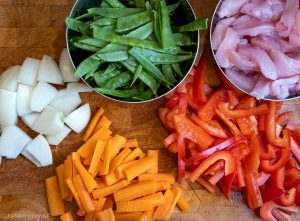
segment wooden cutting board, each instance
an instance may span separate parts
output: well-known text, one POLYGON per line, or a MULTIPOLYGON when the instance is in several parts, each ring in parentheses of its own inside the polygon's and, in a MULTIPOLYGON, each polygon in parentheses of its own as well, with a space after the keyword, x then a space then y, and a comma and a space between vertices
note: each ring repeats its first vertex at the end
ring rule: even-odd
MULTIPOLYGON (((65 29, 64 20, 70 11, 74 0, 0 0, 0 74, 9 66, 21 64, 26 57, 40 58, 45 54, 58 58, 61 51, 65 46, 65 29)), ((66 140, 53 151, 54 162, 52 166, 38 169, 28 161, 21 157, 15 160, 3 160, 0 169, 0 221, 10 220, 23 221, 39 220, 56 221, 60 218, 51 218, 48 213, 44 182, 45 178, 55 175, 55 167, 62 163, 65 157, 80 146, 82 134, 71 133, 66 140)), ((161 126, 156 114, 156 109, 164 103, 163 99, 151 103, 130 105, 113 102, 94 93, 81 94, 84 103, 89 102, 94 113, 100 106, 106 108, 106 116, 113 122, 112 127, 113 131, 129 138, 137 137, 141 148, 162 149, 162 139, 168 134, 161 126)), ((191 206, 189 213, 182 213, 176 210, 172 218, 173 221, 206 221, 259 220, 256 214, 247 208, 241 195, 233 193, 228 201, 221 193, 210 194, 199 185, 186 182, 180 186, 186 191, 184 195, 191 206)), ((217 2, 216 0, 190 0, 198 17, 210 17, 217 2)), ((176 172, 176 156, 169 155, 163 148, 160 154, 160 170, 166 172, 176 172)), ((292 101, 287 105, 296 109, 299 101, 292 101)), ((19 121, 19 125, 28 132, 29 130, 19 121)), ((300 221, 300 214, 291 219, 300 221)), ((75 207, 68 203, 67 208, 75 207)), ((34 138, 34 132, 28 133, 34 138)), ((210 58, 209 50, 205 50, 210 58)), ((212 68, 214 62, 210 59, 212 68)), ((206 33, 202 35, 207 37, 206 33)))

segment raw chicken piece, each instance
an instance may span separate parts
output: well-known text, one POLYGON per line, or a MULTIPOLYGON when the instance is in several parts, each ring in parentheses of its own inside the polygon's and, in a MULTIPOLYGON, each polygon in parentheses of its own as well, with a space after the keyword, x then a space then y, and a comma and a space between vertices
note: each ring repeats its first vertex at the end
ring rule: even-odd
POLYGON ((280 50, 280 43, 278 41, 278 37, 277 39, 267 36, 259 36, 255 37, 252 37, 250 41, 252 45, 260 48, 268 52, 269 51, 276 50, 280 50))
POLYGON ((249 17, 251 16, 245 15, 243 15, 239 17, 235 20, 236 21, 231 24, 234 26, 244 25, 246 24, 254 18, 249 17))
POLYGON ((229 61, 228 56, 229 49, 230 50, 235 50, 236 47, 239 41, 239 38, 236 32, 232 28, 228 28, 224 39, 218 49, 215 56, 220 66, 224 68, 229 68, 232 66, 229 61))
POLYGON ((293 46, 287 41, 283 39, 280 39, 279 37, 278 41, 280 45, 280 51, 284 53, 288 53, 292 51, 294 51, 295 47, 293 46))
POLYGON ((238 44, 238 45, 243 46, 247 46, 249 42, 248 41, 247 39, 240 39, 239 43, 238 44))
POLYGON ((281 100, 285 99, 290 96, 289 90, 295 86, 295 84, 299 82, 299 76, 295 76, 290 78, 285 78, 276 80, 271 83, 270 91, 270 95, 277 98, 281 100))
POLYGON ((274 50, 270 52, 270 56, 277 68, 278 75, 280 78, 284 78, 291 77, 297 74, 300 74, 300 61, 289 57, 285 54, 279 51, 274 50))
POLYGON ((294 25, 289 36, 289 42, 292 46, 299 47, 300 45, 300 10, 298 10, 296 14, 295 19, 294 25))
POLYGON ((254 78, 249 77, 245 75, 245 74, 240 71, 231 69, 225 69, 225 73, 228 78, 236 85, 243 90, 249 93, 250 92, 252 91, 255 85, 255 81, 254 78))
POLYGON ((253 62, 249 60, 248 59, 248 58, 238 53, 234 50, 229 50, 228 54, 228 58, 231 64, 240 69, 241 70, 246 71, 244 72, 251 71, 258 71, 259 69, 259 67, 253 62))
POLYGON ((260 70, 265 77, 272 80, 276 80, 278 77, 276 67, 267 53, 263 50, 257 47, 242 47, 244 48, 240 48, 238 52, 242 54, 247 57, 254 62, 260 67, 260 70))
POLYGON ((261 75, 259 79, 255 85, 255 86, 253 90, 250 94, 258 99, 258 100, 263 99, 269 96, 270 94, 270 85, 272 81, 266 78, 262 75, 261 75))
POLYGON ((233 0, 224 0, 220 7, 220 8, 218 12, 219 17, 222 18, 226 17, 230 17, 238 13, 241 7, 249 1, 250 0, 237 0, 239 1, 233 0))
POLYGON ((213 33, 212 36, 211 43, 212 41, 212 46, 214 50, 217 50, 220 45, 222 42, 226 34, 227 27, 228 28, 236 19, 235 17, 232 17, 228 18, 221 20, 217 23, 213 33))
POLYGON ((286 0, 286 2, 284 10, 280 20, 276 25, 276 29, 281 37, 287 37, 289 36, 291 31, 294 24, 295 17, 297 12, 299 8, 299 0, 286 0))
POLYGON ((248 36, 255 37, 253 36, 263 35, 267 35, 272 36, 276 33, 276 29, 273 23, 269 22, 264 22, 260 21, 257 19, 252 19, 252 20, 247 23, 247 24, 236 26, 234 28, 237 32, 239 35, 248 36))

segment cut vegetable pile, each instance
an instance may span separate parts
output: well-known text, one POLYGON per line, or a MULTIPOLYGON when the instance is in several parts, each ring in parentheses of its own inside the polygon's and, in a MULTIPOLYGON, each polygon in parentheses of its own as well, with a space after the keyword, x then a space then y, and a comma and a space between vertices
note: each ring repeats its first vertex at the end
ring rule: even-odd
POLYGON ((37 166, 42 167, 52 164, 52 153, 49 145, 58 145, 65 139, 72 130, 79 134, 86 127, 89 121, 91 113, 88 103, 76 109, 82 102, 79 92, 91 92, 90 88, 84 84, 78 83, 79 79, 74 77, 74 68, 72 67, 66 48, 61 54, 59 66, 51 57, 45 55, 41 61, 33 58, 27 58, 21 67, 17 66, 11 67, 1 74, 0 81, 0 127, 2 131, 0 138, 0 156, 10 159, 15 159, 20 153, 37 166), (31 129, 40 134, 32 140, 22 129, 16 126, 19 117, 31 129), (60 85, 68 82, 67 88, 58 90, 51 84, 60 85))
POLYGON ((227 198, 231 189, 232 190, 244 193, 246 204, 253 210, 259 210, 262 220, 284 220, 288 219, 290 214, 300 212, 300 171, 299 167, 300 159, 300 129, 291 122, 292 112, 281 113, 282 102, 257 101, 252 97, 242 94, 238 96, 236 91, 232 89, 222 88, 210 93, 205 82, 206 62, 203 56, 199 64, 184 83, 172 94, 168 96, 166 105, 158 109, 158 114, 162 123, 171 134, 164 140, 164 145, 171 152, 178 154, 178 162, 179 182, 188 177, 192 182, 197 181, 210 192, 215 193, 219 187, 227 198))
POLYGON ((143 101, 148 100, 163 93, 172 88, 182 79, 192 63, 197 47, 198 36, 194 31, 205 29, 207 28, 207 19, 200 19, 193 21, 193 18, 189 19, 187 15, 181 14, 177 16, 176 11, 180 5, 183 7, 190 7, 180 1, 172 5, 167 5, 166 0, 142 1, 131 1, 132 5, 125 1, 124 4, 116 0, 106 0, 101 3, 100 7, 96 8, 89 8, 86 13, 75 18, 66 18, 66 26, 75 33, 70 41, 71 51, 77 51, 71 47, 78 48, 86 51, 91 52, 91 56, 87 57, 78 67, 75 73, 75 77, 82 77, 99 92, 121 100, 134 101, 143 101), (186 25, 181 23, 186 20, 192 21, 191 23, 186 25))
POLYGON ((62 221, 70 221, 74 220, 71 212, 65 213, 64 201, 75 201, 79 209, 77 215, 85 217, 84 221, 91 221, 95 220, 104 221, 121 221, 125 220, 136 221, 141 221, 145 220, 150 221, 154 219, 161 220, 169 220, 176 205, 183 211, 187 211, 189 207, 182 195, 182 190, 174 185, 175 179, 173 174, 163 173, 158 173, 158 150, 148 150, 146 155, 139 147, 136 139, 127 139, 117 134, 113 136, 109 128, 111 123, 104 115, 104 109, 100 108, 93 118, 87 129, 83 138, 84 144, 75 152, 71 153, 61 165, 56 168, 56 176, 46 179, 46 186, 49 208, 51 216, 60 216, 62 221))

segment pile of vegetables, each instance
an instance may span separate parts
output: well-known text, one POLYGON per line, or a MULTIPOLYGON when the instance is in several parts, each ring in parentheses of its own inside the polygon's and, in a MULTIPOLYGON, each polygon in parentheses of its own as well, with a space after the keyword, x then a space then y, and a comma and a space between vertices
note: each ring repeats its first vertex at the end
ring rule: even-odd
POLYGON ((77 108, 83 103, 78 92, 88 92, 92 90, 89 87, 81 83, 76 83, 80 80, 74 76, 74 69, 71 63, 66 49, 64 49, 61 54, 59 65, 50 57, 46 55, 40 60, 32 58, 26 58, 22 66, 16 66, 8 68, 0 77, 0 127, 2 131, 0 138, 0 157, 5 157, 9 159, 15 159, 21 154, 39 167, 47 166, 52 164, 52 153, 49 145, 58 145, 65 139, 72 130, 79 133, 86 127, 89 121, 91 113, 89 103, 77 108), (16 125, 19 117, 29 128, 39 134, 32 140, 21 128, 16 125), (62 85, 68 83, 66 88, 58 90, 51 84, 58 85, 62 85))
POLYGON ((118 2, 118 0, 106 0, 99 3, 99 8, 89 8, 85 14, 81 14, 75 18, 70 17, 66 19, 66 26, 74 32, 69 33, 71 37, 70 42, 71 54, 78 58, 80 52, 85 59, 78 66, 75 76, 84 78, 96 91, 120 100, 133 101, 145 101, 160 95, 174 87, 183 79, 185 74, 191 66, 197 49, 198 39, 198 33, 193 31, 207 29, 207 19, 191 20, 195 19, 188 5, 181 5, 185 9, 178 12, 180 5, 184 3, 180 1, 172 5, 167 5, 166 0, 157 0, 145 1, 143 0, 118 2), (192 22, 188 24, 181 24, 188 21, 192 22), (88 53, 89 57, 84 57, 88 53))
POLYGON ((71 211, 66 213, 63 200, 71 202, 75 201, 79 208, 77 215, 85 217, 84 221, 122 221, 126 220, 135 221, 151 220, 155 219, 162 220, 169 220, 176 205, 183 211, 187 211, 189 207, 182 195, 182 190, 174 185, 175 179, 173 174, 163 173, 158 173, 158 162, 159 150, 148 150, 146 155, 139 147, 136 139, 127 139, 117 134, 112 137, 112 132, 109 128, 111 123, 104 115, 104 109, 100 108, 93 118, 83 138, 84 144, 75 152, 71 153, 61 165, 56 168, 56 176, 46 179, 46 188, 48 199, 49 208, 51 216, 60 216, 61 221, 74 221, 73 216, 71 211))
POLYGON ((300 159, 300 128, 295 124, 290 122, 293 112, 280 112, 283 102, 258 101, 253 97, 238 93, 236 90, 222 87, 214 92, 205 84, 206 62, 203 56, 197 66, 183 84, 178 87, 174 93, 167 96, 167 102, 164 107, 158 108, 158 114, 162 123, 170 134, 164 141, 164 145, 169 151, 178 155, 179 182, 187 178, 193 182, 197 181, 211 193, 217 192, 218 186, 228 198, 230 190, 244 193, 246 203, 252 210, 259 210, 260 216, 263 220, 284 220, 288 219, 290 214, 300 212, 300 171, 299 167, 300 159))

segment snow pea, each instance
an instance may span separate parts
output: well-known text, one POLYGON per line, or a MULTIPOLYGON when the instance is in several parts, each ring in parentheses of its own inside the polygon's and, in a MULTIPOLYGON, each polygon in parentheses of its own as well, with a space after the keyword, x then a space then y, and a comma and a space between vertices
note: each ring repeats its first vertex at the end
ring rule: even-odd
POLYGON ((117 8, 91 8, 87 10, 90 13, 94 13, 98 15, 100 15, 104 17, 113 18, 118 18, 135 14, 146 11, 142 8, 121 8, 123 9, 117 8))
POLYGON ((77 20, 73 18, 67 17, 65 21, 66 24, 68 28, 74 31, 82 33, 84 35, 90 36, 92 33, 90 29, 90 26, 79 20, 77 20))
POLYGON ((152 7, 150 3, 149 2, 148 0, 145 4, 145 7, 147 11, 153 10, 152 9, 152 7))
POLYGON ((117 0, 103 0, 111 6, 111 7, 116 8, 125 8, 126 6, 117 0))
POLYGON ((135 0, 135 4, 137 8, 144 8, 145 6, 145 0, 135 0))
POLYGON ((91 56, 82 61, 75 71, 74 75, 78 77, 82 77, 87 74, 92 73, 94 73, 102 63, 102 61, 100 60, 96 60, 91 56))
POLYGON ((150 99, 153 95, 153 91, 152 93, 151 89, 148 89, 144 91, 145 92, 140 93, 137 95, 132 97, 133 100, 141 101, 145 101, 150 99))
POLYGON ((169 11, 167 7, 166 2, 165 0, 160 0, 160 4, 161 20, 161 45, 163 49, 171 49, 175 48, 174 40, 173 38, 171 26, 170 22, 169 11))
POLYGON ((115 25, 117 21, 116 19, 112 18, 102 18, 98 19, 94 21, 89 25, 94 26, 96 26, 94 25, 100 26, 115 25))
POLYGON ((77 41, 73 42, 73 45, 78 48, 89 51, 94 52, 96 52, 100 50, 102 48, 91 45, 80 42, 75 42, 77 41))
POLYGON ((89 37, 85 36, 81 37, 76 41, 78 42, 90 45, 96 47, 101 48, 107 45, 107 42, 94 38, 89 37))
POLYGON ((123 72, 120 70, 115 70, 113 71, 108 73, 102 72, 104 71, 95 72, 93 75, 94 79, 96 83, 99 87, 104 87, 104 86, 108 81, 109 80, 114 77, 118 75, 123 72))
POLYGON ((182 72, 179 64, 178 63, 174 63, 173 65, 172 63, 172 67, 175 72, 176 73, 181 77, 183 77, 183 73, 182 72))
POLYGON ((192 41, 187 33, 173 33, 173 37, 175 44, 175 45, 180 46, 188 46, 195 45, 194 41, 193 43, 192 41))
POLYGON ((175 30, 179 32, 182 32, 195 31, 207 29, 208 23, 208 19, 206 18, 204 19, 197 19, 194 21, 190 23, 179 27, 175 27, 175 30))
POLYGON ((146 86, 142 81, 138 80, 138 87, 139 93, 145 92, 144 91, 146 86))
POLYGON ((95 88, 95 90, 103 94, 109 95, 114 97, 123 98, 130 98, 135 96, 139 93, 137 88, 135 88, 128 90, 117 90, 105 88, 95 88))
POLYGON ((166 6, 168 7, 169 14, 173 14, 173 11, 174 13, 176 9, 177 9, 181 2, 180 1, 174 4, 166 6))
POLYGON ((158 12, 154 11, 154 16, 153 14, 154 20, 154 30, 156 38, 159 44, 161 44, 161 38, 160 25, 158 17, 158 15, 159 17, 158 12))
POLYGON ((171 83, 175 83, 176 81, 175 76, 174 78, 174 74, 170 65, 166 64, 167 65, 162 65, 162 72, 165 78, 171 83))
POLYGON ((141 73, 143 68, 142 65, 139 64, 134 73, 134 76, 132 80, 131 86, 134 84, 139 77, 141 73))
POLYGON ((75 18, 77 20, 91 18, 95 17, 97 15, 94 13, 87 13, 83 14, 75 18))
POLYGON ((116 31, 118 32, 122 32, 131 30, 149 22, 152 21, 153 17, 153 12, 151 11, 145 11, 147 12, 143 12, 136 14, 132 15, 123 17, 117 19, 117 27, 116 31))
POLYGON ((115 89, 122 87, 128 84, 132 79, 132 74, 130 72, 126 71, 126 72, 121 73, 115 76, 108 80, 106 84, 103 86, 104 88, 115 89))
POLYGON ((127 52, 125 51, 114 51, 116 52, 99 53, 97 53, 96 57, 97 57, 102 60, 106 62, 115 62, 127 60, 129 57, 127 52))

